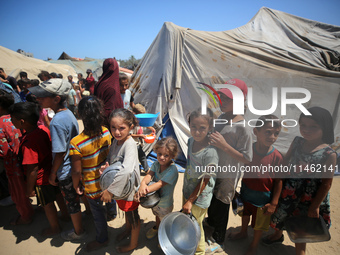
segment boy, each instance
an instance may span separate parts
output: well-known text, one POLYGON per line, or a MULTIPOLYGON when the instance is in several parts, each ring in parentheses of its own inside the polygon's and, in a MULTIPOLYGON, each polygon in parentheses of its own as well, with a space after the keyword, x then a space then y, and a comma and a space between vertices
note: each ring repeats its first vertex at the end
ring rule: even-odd
MULTIPOLYGON (((221 98, 222 103, 220 107, 222 112, 218 119, 223 119, 233 124, 216 125, 214 131, 210 136, 210 145, 216 146, 219 157, 219 166, 232 167, 236 170, 233 171, 218 173, 214 189, 214 193, 208 211, 208 217, 205 221, 208 225, 214 228, 211 240, 208 240, 209 246, 206 250, 206 254, 219 251, 224 242, 225 238, 226 230, 229 218, 229 212, 230 204, 235 194, 235 190, 241 175, 240 167, 244 164, 250 163, 252 158, 252 139, 250 129, 246 126, 244 116, 240 115, 234 115, 233 110, 233 96, 230 90, 226 88, 222 88, 218 92, 221 98)), ((245 100, 247 95, 248 89, 246 83, 239 79, 231 79, 225 83, 231 85, 238 87, 242 92, 245 100)))
POLYGON ((8 179, 10 195, 20 215, 11 221, 11 225, 22 225, 31 223, 33 219, 34 211, 29 199, 26 195, 26 186, 21 166, 18 159, 18 155, 20 143, 21 133, 19 129, 15 128, 11 121, 10 115, 8 110, 10 106, 14 104, 14 98, 12 94, 4 90, 0 89, 0 157, 2 157, 4 161, 4 166, 8 179))
POLYGON ((134 99, 132 95, 130 90, 128 90, 129 84, 129 80, 128 76, 124 73, 119 73, 120 92, 121 96, 122 96, 123 104, 125 109, 133 109, 135 105, 133 101, 134 101, 134 99))
POLYGON ((68 81, 56 78, 45 81, 39 84, 39 86, 29 88, 29 91, 36 96, 39 103, 43 108, 51 108, 55 113, 55 115, 50 123, 50 129, 52 141, 52 148, 53 162, 49 180, 50 184, 57 186, 56 178, 58 179, 60 188, 65 199, 74 226, 74 230, 61 233, 62 238, 69 241, 80 240, 86 238, 86 233, 82 227, 82 222, 79 196, 73 188, 71 172, 71 162, 69 154, 70 144, 70 140, 78 134, 78 124, 76 119, 72 112, 65 107, 65 102, 71 89, 71 85, 68 81))
POLYGON ((57 195, 60 191, 58 187, 49 184, 49 176, 52 164, 52 153, 50 133, 48 129, 44 126, 38 126, 37 123, 39 119, 39 113, 37 105, 31 102, 21 102, 13 105, 10 109, 11 118, 14 125, 19 129, 24 130, 23 136, 20 145, 22 164, 26 177, 27 184, 26 189, 26 196, 29 197, 37 196, 37 201, 44 208, 50 227, 42 231, 42 236, 52 236, 61 232, 61 229, 58 220, 57 211, 54 203, 57 195))
POLYGON ((281 129, 281 124, 277 117, 273 115, 266 115, 259 118, 253 131, 258 140, 253 145, 253 158, 251 163, 245 166, 255 170, 254 166, 258 166, 258 171, 246 171, 242 180, 241 197, 244 204, 244 208, 242 218, 242 227, 240 232, 235 234, 231 234, 230 238, 234 240, 247 237, 247 230, 251 215, 252 219, 251 225, 254 230, 254 236, 252 242, 248 248, 246 255, 256 254, 255 253, 263 231, 268 231, 270 223, 271 214, 273 214, 278 203, 282 187, 282 180, 277 178, 275 180, 275 174, 271 172, 262 172, 260 168, 262 166, 280 166, 283 161, 282 155, 272 146, 277 139, 281 129))

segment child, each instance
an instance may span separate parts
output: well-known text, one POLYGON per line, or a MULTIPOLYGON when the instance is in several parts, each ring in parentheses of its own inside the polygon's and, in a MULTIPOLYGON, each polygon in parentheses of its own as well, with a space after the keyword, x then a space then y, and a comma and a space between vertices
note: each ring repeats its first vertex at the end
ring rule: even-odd
POLYGON ((43 207, 50 226, 49 228, 43 230, 42 235, 45 236, 52 236, 61 233, 61 228, 58 222, 57 210, 54 203, 57 195, 60 191, 58 187, 49 184, 49 176, 52 165, 52 149, 50 133, 46 127, 37 125, 39 117, 39 113, 37 105, 32 102, 22 102, 13 105, 10 109, 11 118, 14 125, 19 129, 24 130, 24 132, 20 146, 22 160, 22 164, 26 177, 27 184, 26 191, 26 196, 29 197, 37 196, 38 203, 43 207))
POLYGON ((147 232, 146 236, 149 240, 156 236, 158 232, 158 228, 162 219, 168 214, 172 212, 173 208, 173 197, 174 189, 178 179, 178 171, 176 166, 173 162, 173 159, 177 156, 178 152, 178 147, 177 143, 174 138, 164 138, 158 141, 154 146, 154 150, 157 154, 157 161, 152 165, 151 169, 143 179, 141 183, 140 187, 138 191, 135 195, 135 199, 139 202, 140 197, 145 197, 149 193, 158 190, 160 191, 160 201, 156 206, 152 208, 153 213, 156 217, 156 225, 147 232), (152 178, 155 183, 149 186, 148 185, 152 178))
MULTIPOLYGON (((109 120, 111 134, 115 139, 110 149, 108 160, 105 167, 101 167, 103 171, 108 166, 118 161, 122 162, 122 169, 118 172, 109 188, 103 191, 101 200, 107 203, 111 201, 114 196, 119 196, 122 192, 127 182, 131 178, 133 178, 134 190, 140 183, 140 179, 138 157, 137 148, 135 143, 130 134, 130 132, 137 124, 137 120, 131 111, 123 108, 119 108, 114 110, 111 114, 109 120)), ((140 220, 138 212, 138 207, 139 203, 133 200, 134 192, 133 192, 124 200, 115 200, 122 211, 125 211, 126 221, 126 230, 117 237, 117 241, 121 241, 131 234, 130 245, 117 247, 118 252, 127 252, 137 248, 140 228, 140 220)))
MULTIPOLYGON (((240 175, 239 169, 242 163, 250 163, 252 156, 252 140, 249 128, 244 126, 246 125, 243 116, 233 114, 233 96, 229 89, 223 88, 218 91, 222 101, 221 110, 223 112, 218 118, 228 120, 228 124, 216 125, 215 130, 210 136, 210 144, 217 147, 219 158, 219 166, 229 166, 236 167, 236 172, 219 173, 217 177, 212 200, 208 210, 208 218, 206 219, 206 223, 214 228, 212 235, 212 240, 209 240, 212 250, 224 243, 229 214, 229 210, 230 204, 235 194, 235 190, 237 186, 240 175)), ((226 82, 226 84, 234 85, 241 89, 246 100, 248 88, 244 81, 237 79, 233 79, 226 82)))
POLYGON ((201 110, 197 110, 191 113, 189 117, 189 122, 190 132, 192 136, 188 141, 188 152, 187 165, 184 176, 183 189, 183 212, 188 214, 192 213, 196 219, 201 229, 201 237, 195 254, 205 254, 205 237, 202 223, 211 201, 212 196, 215 183, 215 179, 209 171, 204 171, 210 167, 216 167, 218 163, 218 157, 216 149, 209 145, 209 133, 212 128, 213 122, 213 114, 211 110, 207 108, 207 115, 201 115, 201 110), (197 171, 197 167, 201 168, 203 171, 197 171))
POLYGON ((37 104, 39 112, 39 115, 38 126, 42 125, 48 128, 49 128, 50 123, 50 119, 49 119, 47 110, 41 107, 36 98, 36 96, 31 93, 25 97, 27 102, 32 102, 37 104))
POLYGON ((96 233, 96 240, 88 243, 86 247, 87 251, 91 251, 96 250, 107 245, 108 241, 108 235, 105 208, 100 198, 101 189, 99 183, 99 179, 100 175, 99 171, 100 167, 106 160, 111 142, 111 135, 107 128, 103 127, 104 119, 102 104, 95 96, 89 96, 82 99, 79 104, 78 113, 84 124, 84 131, 80 134, 71 140, 70 154, 72 163, 72 174, 73 186, 79 195, 83 194, 83 189, 88 202, 89 202, 95 225, 96 233))
POLYGON ((69 241, 76 240, 80 240, 86 238, 87 234, 82 227, 82 219, 80 207, 79 196, 73 187, 71 172, 71 162, 69 154, 70 142, 72 138, 78 135, 78 123, 72 112, 65 107, 65 102, 71 87, 69 82, 61 79, 55 78, 43 82, 36 86, 28 89, 37 97, 37 99, 40 105, 44 108, 51 108, 55 113, 55 115, 50 123, 50 129, 52 141, 52 148, 53 162, 49 180, 51 185, 58 186, 57 179, 59 182, 59 186, 66 201, 67 207, 72 219, 74 230, 61 233, 62 238, 69 241))
MULTIPOLYGON (((252 219, 251 225, 254 229, 254 237, 246 253, 248 255, 255 254, 259 242, 263 231, 269 231, 270 217, 274 212, 278 203, 282 187, 282 180, 276 177, 273 172, 251 172, 246 171, 242 179, 241 198, 244 204, 244 208, 242 218, 242 227, 239 233, 230 235, 231 240, 235 240, 247 237, 247 230, 251 215, 252 219)), ((273 115, 266 115, 259 118, 253 131, 258 140, 253 145, 253 158, 251 163, 246 165, 250 167, 258 166, 260 171, 262 170, 260 166, 280 166, 283 162, 282 156, 272 145, 277 139, 281 129, 281 124, 277 117, 273 115)))
POLYGON ((129 80, 128 76, 124 73, 119 73, 120 92, 120 94, 121 94, 125 110, 126 109, 133 109, 135 105, 133 101, 134 101, 134 99, 132 95, 130 90, 128 89, 129 85, 129 80))
POLYGON ((81 87, 77 84, 74 84, 74 88, 76 93, 77 103, 78 104, 82 98, 81 93, 82 95, 80 88, 81 87))
MULTIPOLYGON (((284 222, 287 217, 300 215, 315 218, 322 217, 328 227, 330 227, 330 212, 329 193, 336 164, 336 153, 329 145, 334 142, 333 120, 331 114, 327 110, 320 107, 312 107, 307 110, 313 115, 307 115, 301 114, 299 120, 300 132, 303 137, 295 137, 285 157, 285 161, 289 163, 290 169, 290 173, 294 173, 294 169, 298 172, 303 169, 301 174, 285 179, 277 210, 272 216, 271 226, 276 229, 275 233, 262 241, 266 244, 270 244, 283 241, 283 237, 282 230, 284 226, 284 222), (315 171, 309 171, 305 169, 318 168, 316 167, 321 166, 323 170, 320 174, 315 171)), ((306 248, 306 243, 295 243, 296 254, 305 254, 306 248)))
MULTIPOLYGON (((141 164, 145 173, 148 172, 149 168, 149 167, 145 153, 143 149, 144 140, 142 139, 146 137, 145 136, 143 131, 143 127, 139 126, 135 126, 131 135, 134 139, 136 141, 138 152, 138 157, 139 161, 141 164)), ((139 114, 144 113, 146 112, 144 106, 140 104, 136 104, 133 108, 132 112, 135 114, 139 114)), ((153 127, 149 126, 151 127, 145 127, 148 129, 154 134, 156 133, 156 131, 153 127)))
POLYGON ((27 79, 21 79, 23 80, 19 80, 18 83, 20 83, 21 87, 20 85, 21 92, 20 90, 19 94, 20 97, 23 103, 24 102, 26 101, 26 96, 31 93, 28 90, 29 87, 32 87, 31 82, 31 80, 27 79))
POLYGON ((0 94, 0 156, 3 157, 6 174, 8 178, 9 190, 12 200, 16 204, 16 208, 20 215, 11 221, 11 225, 19 225, 32 223, 34 211, 29 199, 26 195, 26 184, 24 180, 24 177, 18 157, 21 134, 20 130, 13 125, 8 111, 10 106, 14 104, 14 98, 12 94, 0 89, 0 94))

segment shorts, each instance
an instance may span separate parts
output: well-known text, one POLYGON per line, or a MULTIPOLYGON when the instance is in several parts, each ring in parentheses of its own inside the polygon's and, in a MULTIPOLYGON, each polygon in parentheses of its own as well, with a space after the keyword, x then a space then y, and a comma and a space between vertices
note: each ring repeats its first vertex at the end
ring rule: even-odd
POLYGON ((251 226, 252 226, 254 230, 267 231, 269 230, 270 221, 271 219, 271 215, 264 215, 264 213, 261 207, 257 207, 248 202, 244 202, 244 208, 242 216, 252 216, 251 226))
POLYGON ((51 185, 38 185, 40 186, 35 186, 35 189, 37 200, 38 205, 45 206, 50 203, 55 201, 56 199, 56 195, 61 193, 59 187, 51 185))
POLYGON ((63 195, 66 202, 67 207, 69 212, 69 214, 74 214, 80 212, 81 208, 80 207, 80 196, 78 195, 73 187, 72 177, 68 177, 67 179, 59 181, 59 187, 63 195))
POLYGON ((132 201, 120 200, 116 200, 116 202, 118 205, 119 209, 120 209, 125 212, 132 211, 133 211, 138 208, 139 204, 139 202, 132 201))
POLYGON ((160 207, 156 205, 157 206, 152 207, 152 211, 154 215, 158 217, 160 220, 161 221, 167 214, 171 213, 173 209, 173 205, 169 207, 166 208, 160 207))

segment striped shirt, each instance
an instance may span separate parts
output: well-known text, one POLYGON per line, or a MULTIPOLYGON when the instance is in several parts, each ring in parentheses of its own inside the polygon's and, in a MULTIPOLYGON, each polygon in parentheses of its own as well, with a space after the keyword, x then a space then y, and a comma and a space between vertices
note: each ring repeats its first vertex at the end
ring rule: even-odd
POLYGON ((70 155, 77 155, 81 156, 82 160, 82 181, 85 188, 85 192, 86 196, 90 198, 95 199, 100 197, 101 190, 99 181, 100 177, 99 170, 101 165, 105 163, 109 150, 111 143, 111 135, 107 128, 102 127, 102 134, 90 137, 83 132, 71 140, 70 155))

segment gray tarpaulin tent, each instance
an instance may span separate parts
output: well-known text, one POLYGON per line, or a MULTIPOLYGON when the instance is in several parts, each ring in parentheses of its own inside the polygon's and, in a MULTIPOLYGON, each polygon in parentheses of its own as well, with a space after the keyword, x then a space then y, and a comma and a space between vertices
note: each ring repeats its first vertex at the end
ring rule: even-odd
MULTIPOLYGON (((329 110, 334 117, 336 141, 334 147, 340 148, 340 125, 339 114, 340 92, 340 73, 339 69, 340 47, 340 27, 306 19, 271 9, 261 8, 257 14, 245 25, 228 31, 216 32, 210 32, 194 30, 178 26, 167 21, 145 54, 133 75, 131 89, 134 94, 135 102, 140 102, 146 106, 147 112, 154 113, 161 112, 155 125, 161 125, 164 117, 168 115, 176 136, 184 153, 187 154, 187 140, 190 135, 187 117, 190 112, 200 107, 202 92, 196 87, 203 87, 196 82, 204 82, 211 85, 223 83, 232 78, 238 78, 244 80, 254 90, 254 106, 258 109, 269 109, 272 102, 272 88, 277 87, 280 94, 280 88, 293 87, 305 88, 311 92, 311 99, 303 106, 307 108, 313 106, 320 106, 329 110)), ((284 153, 295 136, 299 134, 298 126, 294 128, 283 128, 275 146, 284 153)), ((289 105, 286 116, 281 115, 279 95, 278 109, 273 113, 282 119, 298 119, 301 111, 293 105, 289 105)), ((245 119, 254 119, 258 118, 247 109, 245 119)), ((302 94, 289 94, 287 98, 299 98, 302 94)), ((212 101, 208 105, 213 106, 212 101)))
POLYGON ((69 75, 76 76, 76 73, 74 69, 68 65, 50 63, 42 60, 29 57, 23 55, 8 49, 4 47, 0 46, 0 67, 4 68, 5 72, 9 75, 13 76, 14 78, 19 79, 19 72, 23 71, 27 72, 30 79, 38 79, 38 74, 43 70, 50 72, 61 73, 65 79, 69 75))

